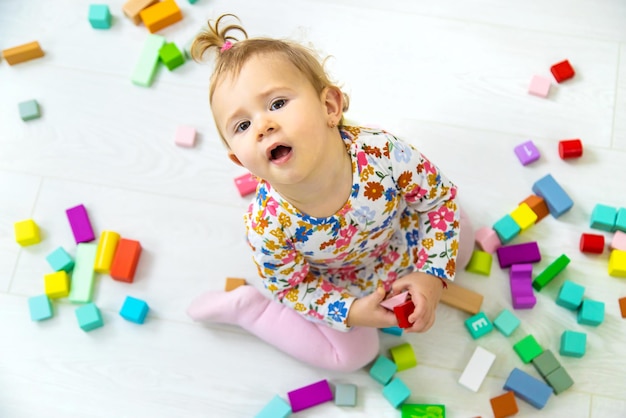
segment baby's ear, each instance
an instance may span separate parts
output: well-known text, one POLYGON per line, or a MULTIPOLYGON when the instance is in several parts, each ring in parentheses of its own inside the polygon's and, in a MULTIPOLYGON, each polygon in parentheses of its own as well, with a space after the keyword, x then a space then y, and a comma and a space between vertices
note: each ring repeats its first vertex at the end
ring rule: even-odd
POLYGON ((229 150, 228 155, 231 161, 235 163, 235 164, 243 167, 243 165, 235 154, 231 151, 230 152, 229 150))
POLYGON ((338 87, 334 86, 329 86, 324 89, 322 100, 323 99, 325 104, 328 116, 334 117, 338 122, 341 118, 343 112, 344 102, 343 104, 344 97, 341 91, 338 87))

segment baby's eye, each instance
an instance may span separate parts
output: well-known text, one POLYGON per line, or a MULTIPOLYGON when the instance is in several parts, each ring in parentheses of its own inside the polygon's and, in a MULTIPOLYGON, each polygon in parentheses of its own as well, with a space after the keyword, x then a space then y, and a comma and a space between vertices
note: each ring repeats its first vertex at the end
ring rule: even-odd
POLYGON ((245 121, 240 123, 235 127, 236 132, 242 132, 248 129, 250 125, 250 123, 249 121, 245 121))
POLYGON ((287 102, 286 99, 277 99, 271 103, 270 109, 273 110, 277 110, 285 106, 286 102, 287 102))

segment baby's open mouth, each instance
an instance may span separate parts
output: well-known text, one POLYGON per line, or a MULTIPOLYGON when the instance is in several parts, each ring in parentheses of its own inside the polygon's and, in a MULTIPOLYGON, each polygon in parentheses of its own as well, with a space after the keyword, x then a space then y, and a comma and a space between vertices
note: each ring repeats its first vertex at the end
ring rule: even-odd
POLYGON ((275 160, 279 160, 284 157, 288 155, 291 151, 291 147, 280 145, 278 145, 278 146, 271 150, 270 156, 270 160, 275 161, 275 160))

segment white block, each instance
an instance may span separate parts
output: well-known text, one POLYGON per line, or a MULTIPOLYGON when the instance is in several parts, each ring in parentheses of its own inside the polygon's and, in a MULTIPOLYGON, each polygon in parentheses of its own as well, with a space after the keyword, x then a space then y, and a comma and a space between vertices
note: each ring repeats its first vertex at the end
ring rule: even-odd
POLYGON ((477 346, 470 360, 464 370, 458 382, 462 385, 475 392, 477 392, 486 376, 495 359, 496 355, 479 346, 477 346))

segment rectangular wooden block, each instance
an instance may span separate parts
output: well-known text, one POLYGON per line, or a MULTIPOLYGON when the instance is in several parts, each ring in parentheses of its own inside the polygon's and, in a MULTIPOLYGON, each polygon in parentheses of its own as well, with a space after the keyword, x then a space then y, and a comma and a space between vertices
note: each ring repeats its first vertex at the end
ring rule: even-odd
POLYGON ((542 197, 535 195, 531 195, 519 204, 526 203, 537 216, 537 220, 534 222, 536 223, 543 219, 550 213, 546 203, 542 197))
POLYGON ((523 371, 515 367, 507 379, 504 385, 504 390, 513 391, 517 397, 527 402, 538 409, 542 409, 546 404, 553 391, 551 387, 523 371))
POLYGON ((122 9, 124 13, 128 18, 132 20, 135 25, 139 25, 141 22, 140 12, 159 1, 157 0, 129 0, 124 4, 122 9))
POLYGON ((442 303, 456 308, 472 314, 476 314, 480 311, 484 297, 480 294, 460 286, 451 282, 447 282, 447 288, 443 290, 441 300, 442 303))
POLYGON ((11 48, 6 49, 2 51, 2 55, 9 65, 13 65, 31 60, 36 58, 43 57, 44 53, 37 41, 34 41, 29 43, 18 46, 11 48))
POLYGON ((548 174, 534 183, 532 187, 532 191, 543 198, 546 202, 551 214, 556 218, 560 217, 561 215, 570 210, 573 205, 573 201, 565 191, 550 174, 548 174))
POLYGON ((497 397, 491 399, 490 401, 494 415, 494 418, 504 418, 509 417, 518 413, 518 407, 513 391, 509 391, 504 394, 497 397))
POLYGON ((95 237, 88 214, 84 205, 81 204, 66 210, 66 214, 72 230, 76 243, 81 243, 93 241, 95 237))
POLYGON ((146 40, 132 74, 131 80, 134 84, 145 87, 149 87, 153 82, 159 62, 159 54, 160 48, 165 44, 165 38, 158 35, 149 35, 146 40))
POLYGON ((479 346, 477 346, 470 360, 466 366, 458 382, 462 385, 476 393, 479 389, 494 361, 496 356, 487 350, 479 346))
POLYGON ((145 9, 140 12, 140 17, 146 27, 150 33, 154 33, 172 24, 182 20, 182 12, 174 0, 164 0, 153 5, 145 9))
POLYGON ((515 264, 524 264, 537 262, 541 260, 541 256, 537 242, 527 242, 513 245, 502 246, 496 250, 500 267, 505 268, 515 264))
POLYGON ((133 282, 136 269, 142 249, 140 244, 138 241, 121 238, 118 243, 117 247, 110 270, 110 276, 116 280, 131 283, 133 282))
POLYGON ((241 286, 246 285, 246 280, 241 278, 232 278, 228 277, 230 278, 226 278, 225 288, 224 290, 228 292, 229 291, 236 289, 236 288, 241 286))
POLYGON ((69 301, 76 303, 84 303, 91 302, 95 276, 94 266, 97 250, 97 244, 93 243, 79 243, 76 248, 75 264, 71 281, 71 289, 69 295, 69 301))
POLYGON ((287 393, 293 412, 297 412, 317 405, 329 401, 333 399, 333 395, 331 389, 327 380, 323 380, 287 393))

